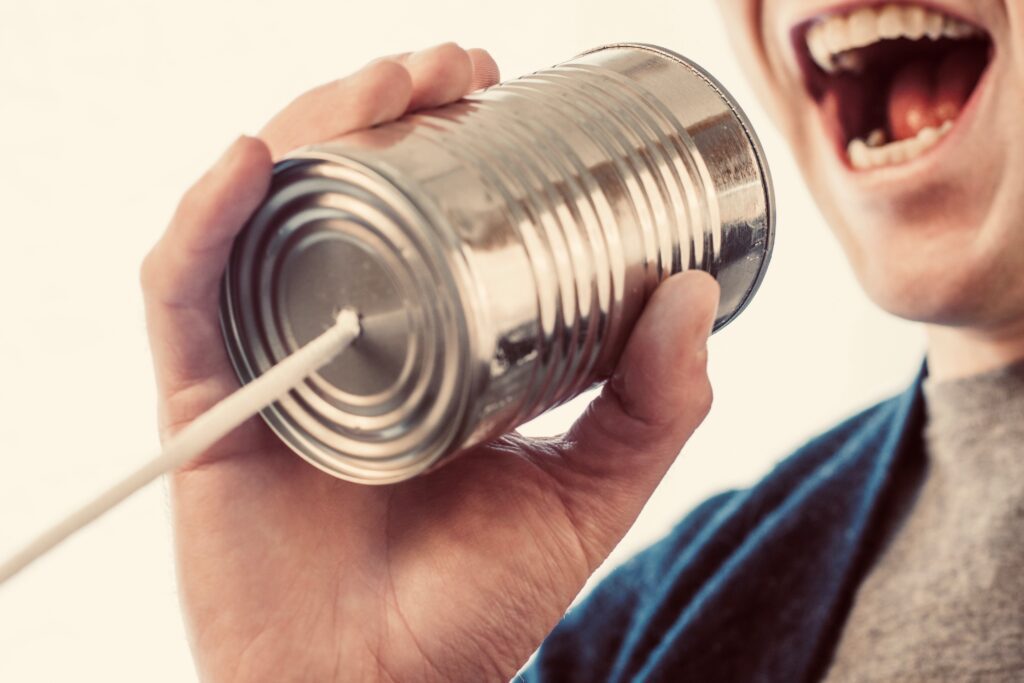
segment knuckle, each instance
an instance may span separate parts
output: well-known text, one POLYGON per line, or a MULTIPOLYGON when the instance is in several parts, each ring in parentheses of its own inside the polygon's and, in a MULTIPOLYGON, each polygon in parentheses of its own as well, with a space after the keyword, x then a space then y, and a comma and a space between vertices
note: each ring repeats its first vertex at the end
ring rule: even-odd
POLYGON ((160 248, 160 243, 157 243, 154 247, 143 256, 138 268, 138 284, 144 294, 154 294, 162 290, 164 274, 163 259, 160 248))
POLYGON ((413 90, 413 80, 408 68, 397 62, 385 59, 375 63, 360 76, 360 81, 353 86, 356 94, 352 101, 357 120, 373 124, 380 123, 390 118, 396 118, 403 113, 413 90))
POLYGON ((713 392, 707 370, 708 353, 706 347, 690 355, 679 377, 681 388, 685 393, 685 404, 688 410, 701 420, 710 412, 713 401, 713 392))
POLYGON ((692 400, 694 413, 701 421, 708 416, 713 405, 714 399, 714 392, 709 380, 706 379, 702 382, 700 382, 694 387, 692 400))
MULTIPOLYGON (((651 401, 648 393, 631 386, 625 375, 620 375, 605 384, 605 390, 612 404, 616 406, 620 419, 614 420, 615 426, 610 430, 617 438, 623 438, 624 434, 643 433, 651 430, 662 431, 671 421, 671 410, 662 411, 660 401, 651 401)), ((605 427, 611 426, 598 419, 597 423, 605 427)))
MULTIPOLYGON (((350 78, 364 80, 370 85, 400 86, 405 83, 411 84, 411 76, 407 68, 400 62, 391 58, 384 57, 373 61, 362 70, 350 78)), ((349 79, 342 79, 342 84, 349 79)))
POLYGON ((702 421, 710 412, 714 398, 713 389, 707 373, 702 370, 699 374, 695 373, 691 375, 685 387, 687 398, 688 409, 702 421))
POLYGON ((438 44, 435 49, 440 53, 445 54, 461 53, 465 54, 466 51, 462 48, 454 41, 445 41, 445 42, 438 44))
POLYGON ((467 51, 462 48, 454 42, 447 42, 440 45, 436 48, 436 54, 441 63, 470 66, 471 62, 471 58, 467 51))
POLYGON ((138 282, 143 292, 150 292, 155 291, 156 287, 158 263, 157 248, 153 247, 143 258, 138 271, 138 282))
MULTIPOLYGON (((459 48, 459 54, 452 57, 448 63, 450 65, 443 77, 450 81, 463 91, 470 85, 474 71, 473 61, 467 52, 459 48)), ((459 95, 464 94, 459 91, 459 95)))
POLYGON ((295 97, 278 113, 278 117, 285 115, 294 114, 306 111, 320 101, 332 90, 352 80, 355 76, 347 76, 336 80, 324 83, 303 92, 295 97))
POLYGON ((187 189, 182 196, 175 210, 169 230, 184 217, 190 216, 201 215, 202 211, 206 204, 207 196, 207 190, 206 185, 207 179, 211 177, 211 171, 207 171, 204 175, 187 189))

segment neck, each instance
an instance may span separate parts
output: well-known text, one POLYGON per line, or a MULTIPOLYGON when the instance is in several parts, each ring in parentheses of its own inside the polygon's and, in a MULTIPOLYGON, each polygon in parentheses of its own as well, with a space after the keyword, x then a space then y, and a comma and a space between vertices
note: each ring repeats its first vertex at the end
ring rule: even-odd
POLYGON ((1010 365, 1024 358, 1024 319, 999 330, 927 326, 929 375, 938 380, 957 379, 987 372, 1010 365))

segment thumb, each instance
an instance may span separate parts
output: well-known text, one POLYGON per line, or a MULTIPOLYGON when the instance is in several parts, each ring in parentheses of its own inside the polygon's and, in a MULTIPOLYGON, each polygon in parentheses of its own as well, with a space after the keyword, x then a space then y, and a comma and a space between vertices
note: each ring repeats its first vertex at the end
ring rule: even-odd
POLYGON ((558 478, 564 489, 563 495, 575 519, 594 528, 579 530, 609 550, 632 523, 683 446, 711 408, 712 392, 707 373, 707 340, 715 319, 719 295, 718 285, 710 275, 695 271, 672 276, 656 289, 635 326, 612 378, 566 435, 561 461, 564 467, 558 478))

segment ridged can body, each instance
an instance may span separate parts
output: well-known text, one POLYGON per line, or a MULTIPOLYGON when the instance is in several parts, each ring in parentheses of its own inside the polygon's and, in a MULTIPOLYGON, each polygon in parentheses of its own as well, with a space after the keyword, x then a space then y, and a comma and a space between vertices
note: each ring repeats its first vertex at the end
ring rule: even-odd
POLYGON ((558 66, 476 93, 454 104, 297 151, 276 165, 269 195, 237 239, 224 279, 221 316, 228 352, 241 381, 248 382, 327 328, 340 308, 351 305, 361 312, 363 333, 353 346, 262 415, 284 442, 310 462, 337 477, 364 483, 390 483, 416 476, 463 449, 500 435, 608 377, 648 296, 669 274, 702 268, 717 278, 723 291, 715 329, 731 321, 753 297, 770 258, 774 231, 773 194, 764 155, 746 118, 722 87, 694 64, 669 51, 649 45, 619 44, 596 49, 558 66))

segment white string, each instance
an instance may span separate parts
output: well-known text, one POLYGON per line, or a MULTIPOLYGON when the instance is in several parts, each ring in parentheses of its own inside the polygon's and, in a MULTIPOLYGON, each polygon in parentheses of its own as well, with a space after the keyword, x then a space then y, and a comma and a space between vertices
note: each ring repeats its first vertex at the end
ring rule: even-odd
POLYGON ((178 468, 205 451, 216 442, 262 410, 282 397, 350 345, 361 334, 358 314, 353 309, 344 309, 337 317, 335 325, 320 336, 248 384, 215 405, 166 442, 161 453, 87 504, 41 535, 0 566, 0 585, 5 582, 73 533, 90 523, 145 485, 167 472, 178 468))

